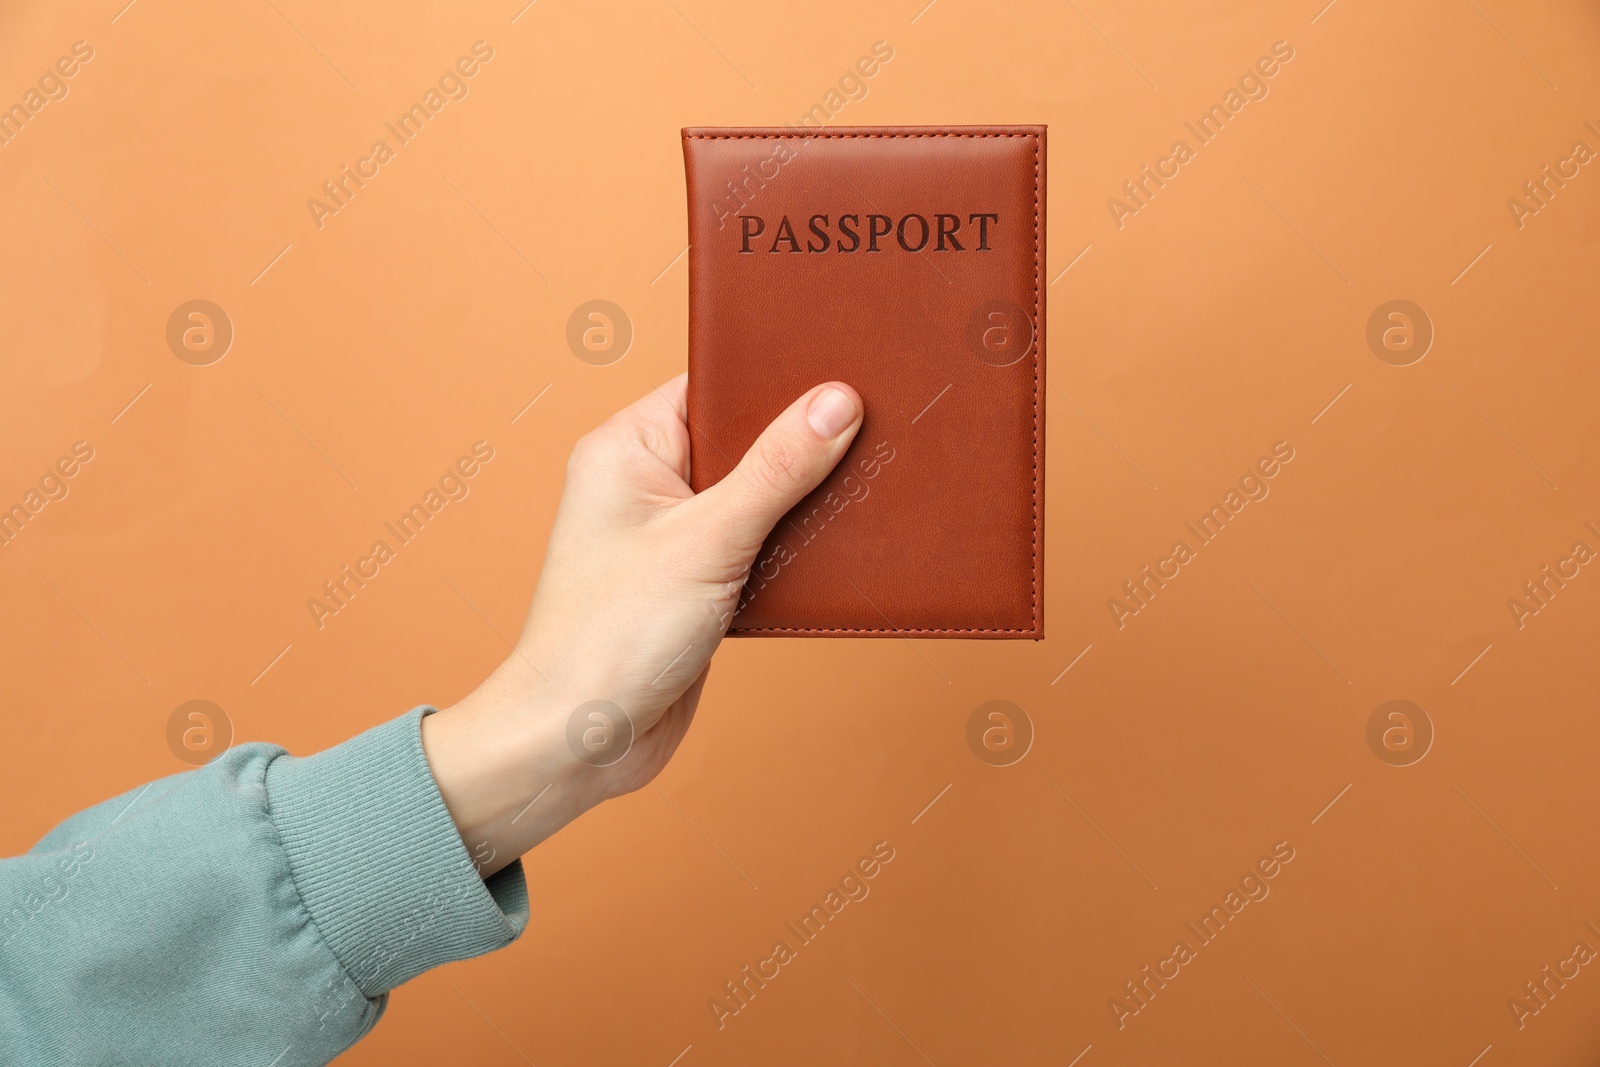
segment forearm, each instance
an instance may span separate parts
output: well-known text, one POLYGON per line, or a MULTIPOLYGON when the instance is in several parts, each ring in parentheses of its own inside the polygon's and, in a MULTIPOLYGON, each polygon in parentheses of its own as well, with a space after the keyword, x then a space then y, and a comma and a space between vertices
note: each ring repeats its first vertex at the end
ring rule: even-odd
POLYGON ((279 1067, 326 1063, 366 1032, 382 1012, 387 991, 428 968, 502 947, 517 937, 526 921, 527 897, 519 867, 484 881, 463 847, 423 756, 418 710, 315 756, 297 760, 273 745, 240 745, 203 768, 160 780, 81 812, 59 826, 25 856, 0 861, 0 1064, 277 1063, 279 1067))

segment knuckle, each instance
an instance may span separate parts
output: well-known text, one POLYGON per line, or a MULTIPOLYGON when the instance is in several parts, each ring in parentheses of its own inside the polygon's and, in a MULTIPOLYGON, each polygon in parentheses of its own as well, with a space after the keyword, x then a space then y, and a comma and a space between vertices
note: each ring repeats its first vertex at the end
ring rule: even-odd
POLYGON ((582 472, 592 468, 603 461, 610 448, 610 441, 606 423, 599 427, 580 437, 575 443, 568 458, 567 469, 569 474, 582 472))
POLYGON ((569 476, 607 477, 627 473, 636 473, 654 456, 664 454, 671 443, 656 426, 625 411, 615 415, 576 441, 568 460, 567 471, 569 476))
POLYGON ((671 448, 671 442, 658 424, 647 419, 641 419, 634 428, 635 436, 646 452, 658 456, 667 455, 671 448))
POLYGON ((791 443, 781 439, 760 443, 755 450, 751 467, 752 480, 761 488, 784 490, 790 489, 800 480, 803 469, 800 456, 791 443))

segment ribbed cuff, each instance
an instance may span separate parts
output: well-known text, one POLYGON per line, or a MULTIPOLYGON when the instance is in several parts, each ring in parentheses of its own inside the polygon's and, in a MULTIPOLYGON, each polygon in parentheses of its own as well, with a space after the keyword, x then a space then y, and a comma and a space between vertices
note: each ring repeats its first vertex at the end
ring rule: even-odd
POLYGON ((519 937, 529 917, 526 884, 519 859, 486 880, 480 877, 437 788, 421 745, 420 722, 436 709, 424 706, 309 758, 279 757, 268 767, 266 784, 270 815, 280 837, 299 895, 319 932, 364 996, 377 997, 431 968, 501 948, 519 937))

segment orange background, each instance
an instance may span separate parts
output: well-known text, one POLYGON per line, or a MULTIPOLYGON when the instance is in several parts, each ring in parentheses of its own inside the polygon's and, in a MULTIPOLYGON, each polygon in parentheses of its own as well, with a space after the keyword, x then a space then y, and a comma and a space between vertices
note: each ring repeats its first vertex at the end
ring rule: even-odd
POLYGON ((1048 639, 1040 643, 745 640, 720 652, 695 729, 656 787, 596 810, 527 858, 534 917, 513 949, 426 975, 395 995, 387 1018, 343 1063, 913 1064, 1230 1062, 1588 1064, 1600 1053, 1600 974, 1585 968, 1520 1029, 1506 1002, 1600 926, 1600 781, 1594 772, 1600 579, 1586 567, 1519 630, 1506 601, 1600 522, 1593 322, 1600 179, 1587 166, 1519 229, 1505 202, 1600 124, 1600 13, 1576 0, 1183 4, 810 3, 789 7, 705 0, 416 6, 106 2, 8 5, 0 15, 0 102, 18 99, 78 39, 95 55, 0 153, 0 504, 16 502, 79 439, 96 455, 0 555, 7 720, 1 848, 22 851, 67 813, 182 766, 165 742, 171 710, 199 697, 224 707, 239 735, 310 753, 420 703, 457 700, 503 657, 530 598, 568 447, 582 432, 685 365, 683 125, 796 122, 879 39, 895 52, 836 124, 1049 123, 1048 639), (496 458, 351 604, 318 630, 304 604, 480 438, 496 458), (1119 630, 1105 604, 1280 439, 1296 449, 1270 489, 1119 630), (720 1031, 706 1004, 881 839, 896 850, 870 888, 720 1031), (305 204, 480 39, 495 57, 345 208, 316 227, 305 204), (1108 1004, 1280 840, 1296 850, 1270 887, 1119 1031, 1108 1004), (1281 39, 1295 57, 1121 229, 1106 204, 1281 39), (624 306, 637 333, 625 358, 602 368, 578 360, 564 343, 567 315, 593 297, 624 306), (237 335, 221 362, 191 367, 166 347, 168 315, 195 297, 223 306, 237 335), (1368 315, 1395 297, 1425 308, 1437 337, 1420 363, 1392 367, 1367 348, 1368 315), (1020 763, 991 767, 967 748, 968 717, 992 698, 1020 704, 1037 734, 1020 763), (1437 733, 1420 763, 1392 767, 1367 746, 1367 718, 1391 698, 1417 702, 1437 733))

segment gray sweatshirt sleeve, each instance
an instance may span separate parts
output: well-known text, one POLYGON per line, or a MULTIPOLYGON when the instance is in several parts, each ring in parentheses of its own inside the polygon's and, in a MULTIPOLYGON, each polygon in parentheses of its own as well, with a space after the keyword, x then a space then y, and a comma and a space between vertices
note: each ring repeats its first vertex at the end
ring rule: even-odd
POLYGON ((528 918, 527 892, 520 860, 484 880, 477 869, 491 857, 469 855, 435 785, 420 743, 424 706, 317 755, 297 760, 271 744, 242 744, 204 767, 151 783, 66 819, 24 856, 0 860, 0 1065, 231 1065, 289 1067, 327 1063, 369 1031, 383 1014, 389 990, 430 968, 504 947, 520 935, 528 918))

